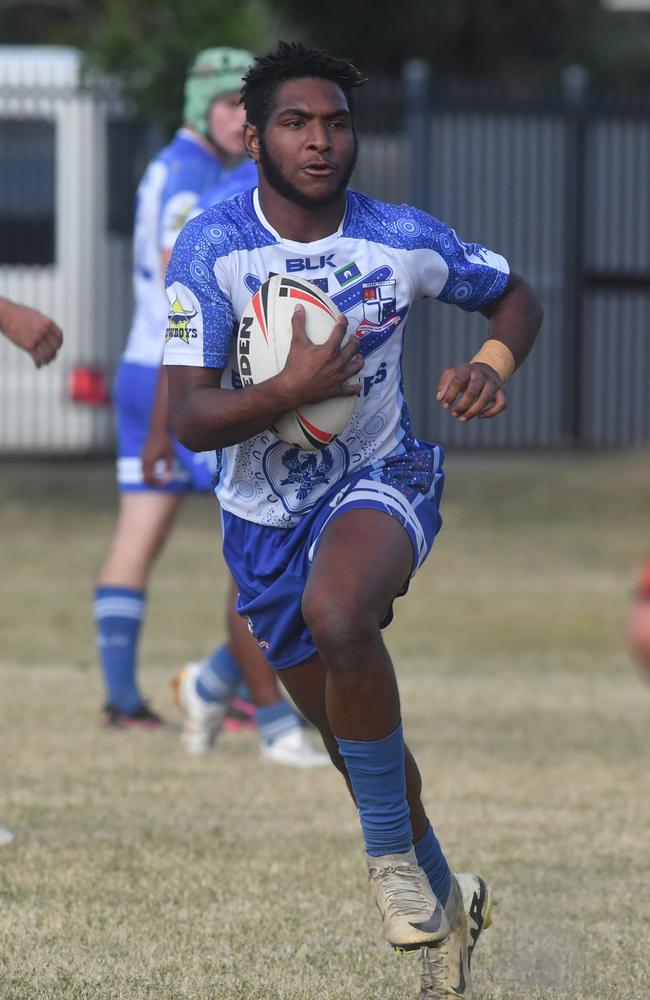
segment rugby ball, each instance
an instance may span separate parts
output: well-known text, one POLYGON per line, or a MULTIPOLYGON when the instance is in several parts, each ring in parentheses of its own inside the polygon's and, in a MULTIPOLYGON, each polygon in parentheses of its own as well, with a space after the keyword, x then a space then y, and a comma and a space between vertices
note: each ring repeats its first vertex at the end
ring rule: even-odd
MULTIPOLYGON (((313 343, 322 344, 328 339, 335 323, 341 314, 332 300, 315 285, 307 280, 287 275, 274 275, 262 284, 245 309, 240 322, 237 340, 237 362, 242 385, 256 385, 280 373, 285 365, 292 338, 292 319, 297 303, 304 305, 306 334, 313 343)), ((341 395, 313 404, 307 404, 282 416, 270 430, 280 439, 303 450, 314 451, 327 447, 347 427, 357 400, 356 395, 341 395)), ((350 334, 346 334, 343 344, 349 339, 350 334)), ((359 381, 356 375, 350 381, 359 381)))

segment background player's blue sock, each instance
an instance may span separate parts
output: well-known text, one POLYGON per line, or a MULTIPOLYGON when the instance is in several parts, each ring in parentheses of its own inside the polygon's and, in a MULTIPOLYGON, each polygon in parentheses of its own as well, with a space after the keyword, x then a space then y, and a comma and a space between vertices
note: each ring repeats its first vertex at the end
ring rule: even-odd
POLYGON ((253 700, 250 690, 246 682, 242 679, 238 685, 234 693, 234 697, 235 697, 252 704, 253 700))
POLYGON ((300 722, 299 717, 291 705, 282 699, 272 705, 264 707, 256 707, 255 714, 257 724, 262 741, 268 746, 280 736, 293 729, 300 728, 300 722))
POLYGON ((124 714, 133 714, 144 704, 136 682, 136 656, 140 630, 145 611, 146 596, 144 591, 126 587, 100 586, 95 589, 94 614, 97 646, 107 694, 107 701, 124 714))
POLYGON ((427 832, 414 846, 419 865, 426 873, 433 892, 444 907, 448 897, 451 886, 451 873, 444 854, 432 828, 429 823, 427 832))
POLYGON ((344 759, 357 803, 367 854, 374 856, 408 852, 412 846, 412 835, 409 810, 406 798, 404 743, 401 722, 393 733, 379 741, 360 741, 337 739, 340 751, 344 759))
POLYGON ((221 702, 228 701, 233 695, 241 680, 241 673, 239 665, 226 646, 217 648, 210 656, 203 660, 196 684, 196 691, 200 698, 207 702, 221 702))

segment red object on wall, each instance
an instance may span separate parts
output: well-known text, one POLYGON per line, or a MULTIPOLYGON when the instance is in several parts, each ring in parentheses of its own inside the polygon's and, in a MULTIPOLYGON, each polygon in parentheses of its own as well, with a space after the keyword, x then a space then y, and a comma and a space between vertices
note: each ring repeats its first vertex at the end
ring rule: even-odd
POLYGON ((106 372, 102 368, 80 365, 71 370, 68 376, 67 389, 68 398, 73 402, 93 406, 110 405, 111 399, 106 372))

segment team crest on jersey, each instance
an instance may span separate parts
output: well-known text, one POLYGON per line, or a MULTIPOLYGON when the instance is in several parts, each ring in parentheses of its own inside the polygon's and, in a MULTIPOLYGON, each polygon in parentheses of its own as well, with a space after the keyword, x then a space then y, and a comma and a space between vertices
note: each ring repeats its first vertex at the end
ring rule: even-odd
POLYGON ((396 279, 375 280, 363 282, 361 289, 361 299, 363 310, 363 317, 354 334, 361 340, 360 354, 366 358, 379 349, 399 327, 406 315, 408 309, 397 310, 396 279))
POLYGON ((333 457, 327 449, 322 450, 319 455, 312 453, 304 454, 297 448, 292 448, 282 456, 282 463, 288 471, 288 476, 280 481, 280 485, 296 485, 297 491, 296 496, 299 501, 306 499, 316 486, 322 484, 328 484, 333 464, 333 457))
POLYGON ((304 514, 312 508, 332 484, 346 473, 349 463, 349 454, 344 445, 339 440, 318 452, 306 452, 279 442, 271 446, 264 455, 263 462, 264 473, 271 489, 289 514, 304 514))
POLYGON ((170 309, 168 313, 168 323, 165 336, 166 341, 177 339, 187 344, 198 336, 198 327, 193 322, 199 313, 198 304, 195 306, 191 300, 189 291, 181 286, 183 293, 179 290, 179 285, 176 283, 166 290, 170 301, 170 309))
POLYGON ((383 325, 393 316, 396 310, 396 281, 392 279, 367 283, 362 283, 362 300, 364 319, 374 325, 383 325))

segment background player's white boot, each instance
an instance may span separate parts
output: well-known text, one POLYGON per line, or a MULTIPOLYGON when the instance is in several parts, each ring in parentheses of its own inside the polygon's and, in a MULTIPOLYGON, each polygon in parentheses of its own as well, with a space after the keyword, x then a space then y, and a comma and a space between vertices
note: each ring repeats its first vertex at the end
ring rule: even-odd
POLYGON ((409 852, 378 857, 366 856, 371 891, 382 917, 384 936, 397 950, 413 950, 425 945, 442 941, 450 933, 450 924, 446 913, 433 892, 426 874, 418 864, 415 852, 412 848, 409 852))
POLYGON ((261 750, 262 759, 272 762, 302 768, 312 768, 331 764, 329 755, 315 748, 308 739, 301 725, 297 725, 281 734, 268 744, 262 743, 261 750))
POLYGON ((227 702, 207 702, 200 698, 196 690, 196 684, 201 668, 201 663, 189 662, 172 678, 175 700, 182 712, 184 719, 181 740, 189 752, 197 755, 206 753, 213 749, 216 739, 223 724, 227 710, 227 702))

